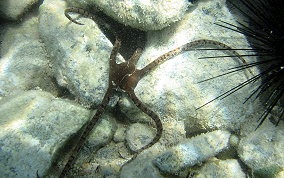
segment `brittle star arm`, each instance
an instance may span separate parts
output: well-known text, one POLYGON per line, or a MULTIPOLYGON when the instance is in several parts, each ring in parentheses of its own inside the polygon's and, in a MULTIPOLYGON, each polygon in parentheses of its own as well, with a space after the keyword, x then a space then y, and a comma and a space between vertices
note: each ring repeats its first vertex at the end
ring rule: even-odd
POLYGON ((115 34, 115 30, 114 32, 113 30, 109 28, 109 24, 105 22, 102 18, 96 16, 96 15, 89 12, 83 9, 72 7, 68 7, 70 8, 65 9, 65 11, 64 13, 67 18, 72 22, 79 25, 84 25, 84 24, 77 21, 70 16, 69 13, 76 13, 82 15, 84 17, 91 19, 96 22, 96 25, 97 23, 100 29, 103 29, 101 28, 110 30, 113 34, 115 34))
POLYGON ((137 97, 134 92, 135 91, 129 91, 131 92, 127 92, 130 97, 135 105, 146 114, 150 117, 152 118, 155 123, 157 131, 156 130, 156 134, 152 141, 148 144, 139 149, 140 150, 138 150, 134 152, 139 153, 155 144, 156 143, 158 142, 162 135, 163 129, 162 123, 157 114, 143 104, 137 97))
MULTIPOLYGON (((71 154, 62 172, 61 173, 60 177, 64 177, 67 173, 79 152, 81 148, 87 139, 90 133, 100 117, 104 112, 109 100, 113 93, 113 88, 110 76, 109 78, 109 85, 106 94, 105 94, 103 99, 96 112, 96 113, 89 122, 85 129, 83 131, 78 141, 75 146, 71 151, 71 154)), ((115 66, 115 61, 118 50, 120 46, 120 40, 116 40, 116 41, 113 47, 110 57, 110 63, 109 61, 110 67, 110 71, 112 68, 114 64, 115 66)))
POLYGON ((120 168, 120 172, 122 171, 123 167, 124 167, 137 157, 137 155, 143 151, 144 150, 149 148, 158 142, 162 135, 163 129, 162 123, 160 119, 159 120, 159 116, 140 101, 135 94, 134 91, 128 91, 127 93, 132 100, 135 105, 146 114, 154 120, 156 127, 157 131, 155 136, 151 142, 139 149, 135 151, 135 152, 134 156, 130 159, 121 167, 120 168))
POLYGON ((141 48, 137 48, 133 55, 131 57, 128 62, 134 65, 136 65, 138 60, 139 60, 140 57, 142 53, 142 49, 141 48))
POLYGON ((73 7, 72 7, 65 9, 65 12, 64 13, 67 18, 74 23, 80 25, 85 25, 83 24, 79 22, 78 22, 72 18, 69 14, 70 12, 75 13, 77 13, 83 16, 91 19, 94 20, 96 19, 94 15, 82 9, 73 7))
MULTIPOLYGON (((220 47, 231 49, 231 48, 223 44, 216 41, 210 40, 198 40, 191 42, 181 46, 164 54, 156 59, 140 70, 136 70, 136 75, 141 79, 144 75, 153 69, 167 60, 185 51, 188 51, 193 49, 199 46, 211 44, 222 46, 220 47)), ((158 141, 161 137, 163 129, 162 124, 158 116, 151 110, 144 105, 137 97, 134 92, 134 90, 131 90, 127 92, 130 97, 136 106, 153 119, 156 125, 157 131, 157 133, 154 139, 147 145, 141 148, 137 151, 138 153, 150 147, 158 141)), ((241 55, 240 58, 242 58, 241 55)), ((134 61, 137 62, 137 60, 134 61)))
MULTIPOLYGON (((162 55, 150 63, 142 69, 141 68, 140 73, 141 77, 142 77, 154 68, 156 67, 160 64, 173 57, 185 51, 188 51, 196 49, 196 48, 201 46, 208 45, 216 46, 222 49, 228 50, 234 54, 237 57, 246 65, 248 65, 244 58, 230 47, 220 42, 212 40, 208 40, 204 39, 202 40, 198 40, 191 42, 185 44, 181 46, 162 55)), ((251 70, 248 71, 252 74, 253 74, 251 70)))
POLYGON ((71 153, 65 166, 61 173, 60 177, 65 177, 63 176, 67 175, 68 171, 71 167, 80 150, 90 134, 90 133, 102 114, 103 114, 107 105, 109 101, 110 96, 112 95, 112 91, 110 90, 108 90, 105 95, 102 102, 99 106, 95 114, 92 118, 88 123, 85 129, 84 129, 75 146, 71 151, 71 153))
MULTIPOLYGON (((156 143, 161 137, 163 130, 162 124, 157 114, 150 109, 145 106, 137 97, 134 92, 136 85, 141 78, 139 75, 139 70, 135 69, 132 74, 131 72, 133 67, 134 67, 142 53, 142 49, 138 48, 134 53, 127 63, 127 64, 123 70, 127 71, 125 76, 122 76, 122 78, 120 78, 122 86, 120 86, 129 96, 135 105, 146 114, 150 117, 152 118, 155 123, 157 130, 156 136, 154 138, 151 142, 143 147, 136 151, 135 151, 137 154, 150 147, 156 143), (125 79, 126 83, 122 83, 125 79)), ((117 70, 121 70, 116 63, 116 56, 118 53, 119 48, 122 42, 118 39, 116 39, 114 46, 115 46, 112 52, 110 59, 110 73, 115 72, 114 74, 118 74, 117 70)), ((116 79, 117 75, 110 74, 110 81, 116 81, 116 79)))

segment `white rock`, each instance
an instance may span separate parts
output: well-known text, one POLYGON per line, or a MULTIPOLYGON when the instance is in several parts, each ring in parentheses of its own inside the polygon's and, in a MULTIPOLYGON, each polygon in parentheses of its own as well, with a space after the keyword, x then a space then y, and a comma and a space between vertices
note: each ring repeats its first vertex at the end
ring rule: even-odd
POLYGON ((38 28, 38 17, 33 17, 23 22, 19 25, 7 24, 3 26, 1 38, 2 44, 1 43, 0 72, 0 96, 4 96, 22 91, 34 89, 39 88, 43 90, 48 91, 56 95, 57 94, 57 90, 52 80, 52 73, 49 66, 49 62, 44 48, 44 44, 40 42, 38 28))
MULTIPOLYGON (((252 76, 247 72, 239 72, 202 83, 198 82, 228 71, 228 68, 234 67, 243 64, 239 59, 235 58, 207 59, 197 59, 200 57, 229 55, 223 51, 189 51, 176 56, 162 64, 152 71, 147 74, 138 84, 135 91, 139 99, 155 112, 159 114, 160 118, 164 122, 175 120, 185 122, 188 134, 206 130, 219 129, 225 129, 236 130, 240 128, 240 124, 248 118, 253 119, 258 116, 250 114, 256 110, 253 106, 259 104, 256 100, 254 104, 249 102, 243 105, 243 102, 257 84, 238 91, 238 92, 222 100, 218 100, 196 111, 196 109, 214 98, 245 81, 252 76)), ((213 24, 221 19, 233 23, 234 19, 225 5, 225 0, 213 0, 209 1, 200 2, 196 9, 187 15, 182 21, 160 31, 152 32, 148 32, 147 43, 142 55, 137 65, 139 69, 142 68, 161 55, 175 48, 192 41, 203 39, 209 39, 218 41, 234 48, 247 48, 248 44, 244 36, 213 24)), ((145 118, 145 116, 141 111, 133 109, 126 100, 121 99, 121 108, 129 118, 145 118)), ((247 63, 252 62, 255 58, 246 58, 247 63)), ((206 48, 206 46, 201 46, 201 48, 206 48)))
POLYGON ((166 147, 170 147, 178 144, 178 143, 186 138, 186 133, 184 125, 184 122, 180 121, 171 120, 163 123, 164 130, 163 131, 162 137, 159 142, 164 146, 166 147))
MULTIPOLYGON (((110 142, 109 144, 103 147, 96 152, 91 160, 91 161, 85 163, 85 165, 88 164, 96 164, 99 166, 97 170, 96 169, 90 170, 89 171, 85 170, 81 173, 85 173, 86 174, 81 174, 88 177, 117 177, 118 175, 120 166, 123 165, 123 164, 126 160, 120 156, 121 147, 124 146, 122 147, 126 146, 122 143, 118 143, 110 142)), ((77 174, 73 174, 71 175, 75 175, 77 174)))
POLYGON ((135 123, 130 126, 126 133, 126 139, 128 147, 133 151, 136 151, 143 147, 151 142, 155 135, 155 133, 150 128, 145 125, 139 123, 135 123))
POLYGON ((207 160, 207 159, 216 155, 220 152, 224 150, 229 147, 229 143, 230 133, 226 131, 216 130, 218 131, 209 132, 205 134, 202 134, 187 140, 168 150, 164 152, 154 160, 154 164, 163 172, 172 174, 176 173, 182 169, 186 167, 193 166, 203 161, 207 160))
POLYGON ((88 139, 87 143, 89 148, 91 147, 95 147, 95 148, 91 148, 93 152, 96 147, 101 147, 103 145, 104 145, 111 140, 115 130, 116 130, 115 120, 114 119, 109 113, 106 113, 102 115, 102 117, 88 139))
POLYGON ((110 16, 125 25, 128 25, 134 28, 147 31, 150 30, 159 30, 163 28, 168 26, 174 22, 181 20, 186 12, 190 3, 186 0, 133 0, 122 0, 118 1, 110 0, 67 0, 70 6, 74 6, 84 8, 95 6, 106 14, 110 16))
POLYGON ((275 177, 278 178, 283 178, 284 176, 284 170, 282 170, 282 171, 276 174, 275 177))
POLYGON ((117 127, 118 127, 114 135, 113 141, 114 140, 116 142, 124 142, 125 140, 126 133, 126 129, 122 124, 118 124, 117 127))
MULTIPOLYGON (((44 1, 44 2, 40 7, 40 34, 46 46, 48 53, 53 61, 57 80, 60 85, 66 87, 84 104, 88 105, 100 103, 106 91, 108 83, 109 57, 112 49, 112 45, 108 39, 104 35, 93 21, 89 19, 82 19, 81 22, 85 24, 81 26, 71 22, 65 17, 64 12, 66 6, 64 1, 52 0, 44 1)), ((122 61, 122 56, 118 58, 122 61)))
POLYGON ((35 91, 30 91, 28 92, 20 93, 16 96, 11 96, 3 98, 0 102, 0 154, 1 176, 6 177, 36 177, 38 172, 39 176, 45 175, 51 166, 52 160, 56 159, 56 154, 70 136, 76 133, 89 118, 90 116, 90 112, 81 106, 67 100, 57 99, 50 94, 45 92, 35 91))
MULTIPOLYGON (((124 178, 131 177, 154 177, 152 178, 159 177, 163 177, 157 168, 152 162, 155 160, 157 155, 158 155, 169 146, 177 145, 180 141, 185 138, 184 124, 181 122, 176 122, 165 122, 163 127, 167 128, 163 133, 163 135, 159 142, 148 149, 144 151, 140 154, 132 161, 127 164, 122 168, 120 176, 124 178)), ((141 124, 133 124, 127 132, 128 137, 127 140, 128 145, 135 148, 130 150, 136 150, 140 148, 146 144, 141 144, 141 142, 150 138, 150 133, 153 139, 155 133, 151 133, 152 131, 145 132, 145 131, 151 129, 146 127, 147 128, 141 129, 147 125, 143 125, 141 128, 141 124), (135 128, 136 125, 139 128, 135 128)), ((148 143, 151 139, 147 141, 148 143)))
POLYGON ((0 17, 4 17, 11 20, 17 20, 29 9, 35 4, 39 2, 41 0, 2 0, 4 1, 0 1, 0 13, 2 16, 0 17))
POLYGON ((69 175, 74 175, 86 172, 92 172, 92 173, 96 172, 96 169, 88 170, 88 167, 86 167, 86 164, 89 164, 95 153, 100 149, 105 146, 112 140, 114 133, 116 129, 116 125, 115 118, 110 114, 106 112, 102 116, 96 124, 92 131, 91 132, 87 140, 84 144, 77 157, 72 169, 73 172, 69 175))
POLYGON ((134 178, 132 177, 139 178, 162 178, 164 177, 160 172, 158 168, 152 164, 152 161, 154 157, 153 153, 149 152, 148 152, 141 155, 140 155, 134 160, 128 164, 124 166, 122 170, 121 171, 120 177, 123 178, 134 178))
POLYGON ((233 148, 237 148, 239 144, 240 141, 238 136, 237 135, 233 135, 233 133, 230 138, 230 144, 233 148))
POLYGON ((250 133, 241 139, 238 149, 238 153, 242 161, 249 167, 253 170, 256 175, 268 177, 272 177, 279 172, 284 169, 284 156, 283 152, 284 144, 284 137, 283 139, 284 131, 284 123, 280 123, 276 128, 268 119, 254 132, 255 127, 250 129, 250 133))
POLYGON ((211 162, 211 161, 203 165, 201 169, 197 175, 196 174, 196 178, 212 178, 221 177, 240 178, 246 178, 246 176, 244 172, 242 170, 237 160, 233 159, 229 159, 225 160, 215 160, 211 162))

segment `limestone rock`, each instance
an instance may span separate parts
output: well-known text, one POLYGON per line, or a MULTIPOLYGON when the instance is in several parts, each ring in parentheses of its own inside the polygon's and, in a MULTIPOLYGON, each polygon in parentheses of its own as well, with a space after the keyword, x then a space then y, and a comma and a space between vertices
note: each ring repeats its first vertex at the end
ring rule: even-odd
MULTIPOLYGON (((110 141, 112 138, 116 129, 115 118, 114 118, 110 115, 111 114, 105 113, 100 120, 100 121, 88 139, 87 143, 89 147, 100 147, 110 141)), ((94 148, 92 148, 92 151, 94 151, 94 148)))
POLYGON ((148 151, 138 155, 138 157, 137 158, 128 164, 127 164, 122 168, 120 176, 122 178, 130 178, 134 177, 141 178, 161 178, 165 177, 159 172, 159 170, 152 162, 155 156, 155 152, 148 151))
MULTIPOLYGON (((180 121, 184 121, 187 134, 198 133, 203 132, 204 130, 221 129, 238 130, 243 120, 256 118, 255 112, 256 112, 255 106, 259 105, 259 101, 243 103, 250 91, 253 91, 257 83, 239 91, 224 99, 215 101, 198 110, 195 109, 243 82, 247 80, 252 75, 247 71, 242 71, 201 83, 199 82, 209 78, 227 72, 229 68, 244 64, 237 58, 227 58, 199 59, 200 57, 233 55, 229 52, 214 50, 209 51, 192 50, 176 56, 168 60, 159 66, 142 78, 135 89, 136 96, 147 106, 157 113, 163 122, 180 121)), ((140 59, 137 65, 139 70, 163 54, 180 46, 189 42, 202 39, 208 39, 217 41, 225 44, 233 48, 248 48, 249 46, 244 36, 213 24, 221 19, 225 21, 234 23, 234 18, 227 8, 224 0, 201 1, 193 12, 187 14, 183 20, 171 26, 160 31, 154 31, 148 32, 146 46, 140 59)), ((139 121, 146 116, 141 111, 133 109, 125 99, 121 99, 119 103, 124 113, 130 118, 139 118, 139 121)), ((247 63, 255 61, 255 58, 245 58, 247 63)), ((205 46, 199 48, 218 48, 218 46, 205 46)), ((254 70, 255 74, 257 74, 258 70, 254 70)))
POLYGON ((238 146, 238 152, 241 159, 245 164, 253 170, 254 174, 263 177, 273 177, 282 170, 283 172, 284 166, 284 154, 283 156, 284 141, 283 137, 284 133, 284 124, 280 122, 278 126, 276 127, 271 123, 267 120, 255 131, 254 130, 255 127, 244 137, 240 140, 239 148, 238 146))
POLYGON ((118 176, 120 166, 126 161, 125 159, 121 158, 119 154, 121 147, 123 143, 117 143, 110 142, 110 143, 98 150, 88 161, 81 165, 82 167, 78 169, 73 170, 71 173, 72 176, 103 177, 116 177, 118 176))
POLYGON ((49 61, 46 53, 44 48, 44 44, 40 42, 38 28, 38 17, 33 17, 25 21, 19 24, 21 25, 7 24, 3 25, 3 28, 1 28, 1 41, 2 41, 0 50, 0 96, 5 96, 11 94, 16 93, 27 90, 35 89, 39 88, 43 90, 48 91, 56 95, 58 90, 52 81, 52 72, 49 65, 49 61))
POLYGON ((29 9, 35 4, 40 2, 40 0, 4 0, 0 2, 0 11, 1 17, 4 17, 10 20, 17 20, 29 9))
POLYGON ((162 171, 166 173, 174 174, 186 167, 193 166, 203 161, 207 160, 207 159, 216 155, 220 152, 224 150, 229 147, 229 143, 230 133, 226 131, 217 130, 217 131, 210 132, 205 134, 202 134, 187 140, 182 143, 180 143, 169 150, 164 152, 154 160, 154 164, 162 171))
POLYGON ((90 165, 90 161, 94 156, 97 151, 108 144, 112 139, 117 126, 116 125, 115 118, 110 114, 106 112, 98 121, 87 140, 84 144, 75 161, 73 167, 71 171, 74 176, 76 175, 80 175, 86 173, 90 174, 96 172, 96 168, 92 168, 90 171, 90 166, 93 166, 92 164, 90 165))
POLYGON ((240 178, 246 178, 246 176, 242 170, 237 160, 232 159, 228 159, 226 160, 217 160, 211 161, 207 163, 204 165, 196 176, 196 178, 212 178, 221 177, 240 178))
POLYGON ((123 142, 125 139, 126 133, 126 129, 122 124, 118 124, 118 127, 114 135, 113 141, 114 140, 116 142, 123 142))
MULTIPOLYGON (((40 34, 46 46, 47 51, 51 58, 56 72, 56 78, 59 84, 60 85, 69 89, 81 103, 88 105, 99 104, 103 98, 107 88, 108 82, 109 59, 112 48, 112 44, 110 42, 99 29, 93 21, 89 19, 82 19, 81 23, 86 24, 81 26, 70 22, 65 16, 64 12, 66 5, 64 1, 52 0, 45 1, 40 7, 40 34)), ((122 61, 122 57, 117 57, 122 61)))
POLYGON ((110 16, 125 25, 142 30, 148 31, 149 30, 159 30, 164 28, 168 26, 174 22, 181 20, 188 8, 192 4, 185 0, 179 0, 181 1, 173 0, 122 0, 118 1, 110 0, 67 0, 69 6, 72 6, 84 8, 95 6, 99 9, 103 10, 104 13, 110 16))
POLYGON ((43 176, 51 166, 52 161, 55 157, 58 150, 71 135, 77 132, 90 117, 90 112, 82 107, 67 100, 57 99, 48 93, 39 91, 28 91, 30 92, 19 93, 15 96, 4 97, 0 102, 0 153, 1 175, 5 177, 36 177, 38 172, 39 176, 43 176))
MULTIPOLYGON (((185 138, 185 133, 184 128, 182 122, 176 122, 166 122, 163 124, 164 128, 168 128, 163 132, 162 138, 158 142, 148 149, 139 154, 133 161, 129 163, 124 166, 121 172, 121 177, 127 178, 128 177, 163 177, 159 171, 156 166, 153 165, 153 161, 162 151, 166 149, 166 147, 172 146, 178 144, 181 140, 185 138)), ((126 138, 128 146, 132 151, 138 149, 147 144, 142 142, 150 142, 157 132, 153 132, 150 128, 145 125, 139 124, 132 124, 127 132, 127 136, 126 138)))
POLYGON ((151 142, 155 135, 155 133, 148 127, 142 124, 136 123, 137 124, 132 124, 126 133, 126 139, 128 147, 133 151, 137 151, 138 150, 144 146, 151 142))

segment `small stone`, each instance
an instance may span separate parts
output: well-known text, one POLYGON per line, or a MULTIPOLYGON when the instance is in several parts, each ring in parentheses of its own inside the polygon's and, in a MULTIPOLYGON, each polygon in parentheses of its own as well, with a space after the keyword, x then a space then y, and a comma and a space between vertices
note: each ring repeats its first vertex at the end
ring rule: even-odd
POLYGON ((241 178, 246 178, 246 176, 244 172, 242 170, 237 160, 233 159, 229 159, 225 160, 216 160, 211 162, 211 161, 203 165, 201 169, 197 175, 196 174, 196 178, 213 178, 220 177, 241 178))
POLYGON ((122 107, 120 107, 122 112, 128 116, 126 119, 127 119, 131 122, 139 122, 144 123, 148 121, 149 121, 149 116, 148 116, 143 112, 134 104, 133 105, 133 101, 128 97, 122 96, 118 102, 118 104, 122 107))
POLYGON ((230 146, 235 147, 233 148, 237 148, 239 144, 240 139, 239 139, 237 135, 233 135, 233 133, 230 138, 230 146))
MULTIPOLYGON (((112 168, 113 168, 117 171, 115 172, 118 173, 120 168, 126 161, 126 159, 121 157, 120 152, 122 148, 125 146, 121 143, 117 143, 111 142, 109 144, 103 147, 96 152, 93 158, 92 162, 96 162, 97 163, 101 166, 112 168)), ((101 176, 105 176, 107 175, 103 175, 101 176)))
POLYGON ((114 136, 113 140, 116 142, 123 142, 125 140, 126 134, 126 129, 123 125, 119 124, 118 123, 118 128, 115 133, 114 136))
POLYGON ((137 156, 137 158, 136 158, 128 164, 127 164, 122 168, 120 176, 122 178, 162 178, 165 176, 162 176, 157 167, 153 165, 152 161, 155 156, 154 157, 155 154, 150 151, 149 152, 145 152, 137 156))
POLYGON ((110 115, 111 114, 105 113, 102 117, 98 123, 95 127, 93 132, 91 133, 89 138, 88 139, 88 145, 94 147, 102 146, 111 140, 115 130, 116 130, 116 126, 114 122, 114 118, 110 115))
POLYGON ((226 131, 216 130, 218 131, 209 132, 205 134, 202 134, 187 140, 175 146, 171 149, 166 151, 159 156, 154 160, 154 164, 162 171, 166 173, 174 174, 183 168, 193 166, 203 161, 207 160, 207 159, 216 155, 220 152, 228 148, 229 144, 230 133, 226 131))
POLYGON ((94 127, 89 136, 87 140, 84 144, 82 151, 80 151, 78 156, 76 160, 76 165, 86 162, 88 162, 91 156, 92 155, 99 149, 104 146, 112 140, 116 127, 115 118, 111 117, 113 116, 107 112, 102 115, 102 116, 94 127))
POLYGON ((4 97, 0 102, 0 154, 1 176, 6 177, 16 177, 20 175, 22 177, 37 177, 37 172, 40 177, 49 170, 58 151, 65 143, 68 138, 78 132, 83 125, 90 118, 90 112, 77 104, 67 100, 57 99, 47 92, 34 91, 25 92, 19 93, 15 96, 4 97))
POLYGON ((144 146, 151 142, 155 135, 155 133, 150 128, 143 124, 137 123, 135 123, 130 126, 126 133, 126 139, 128 147, 133 151, 137 151, 138 150, 144 146))
POLYGON ((161 144, 167 147, 171 147, 178 144, 179 143, 186 138, 186 135, 184 126, 184 122, 172 120, 170 121, 163 122, 163 133, 162 137, 159 141, 161 144))

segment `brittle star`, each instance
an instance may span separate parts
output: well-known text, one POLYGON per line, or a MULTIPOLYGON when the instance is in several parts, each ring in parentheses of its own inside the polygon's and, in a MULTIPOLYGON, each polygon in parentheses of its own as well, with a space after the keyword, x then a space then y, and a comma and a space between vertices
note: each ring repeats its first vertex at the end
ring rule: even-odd
MULTIPOLYGON (((185 51, 191 50, 199 46, 207 45, 211 45, 220 47, 231 51, 239 58, 243 61, 244 59, 234 51, 228 46, 222 43, 216 41, 210 40, 198 40, 191 42, 185 44, 162 55, 141 69, 137 69, 136 65, 142 52, 140 48, 137 49, 129 60, 125 62, 117 64, 116 59, 119 49, 121 45, 121 40, 117 38, 116 39, 111 52, 109 63, 109 78, 108 87, 103 99, 96 112, 89 122, 79 138, 77 143, 72 150, 69 158, 60 176, 61 177, 67 174, 68 171, 71 167, 73 162, 84 143, 87 139, 90 133, 100 117, 103 114, 110 99, 114 95, 115 91, 121 91, 127 94, 138 108, 154 120, 156 127, 157 131, 155 136, 151 142, 136 151, 135 155, 129 160, 133 160, 139 153, 157 143, 161 137, 163 132, 163 128, 162 123, 158 115, 139 100, 134 91, 138 83, 147 73, 151 71, 156 67, 167 60, 185 51)), ((92 19, 96 19, 93 15, 81 9, 75 8, 67 8, 65 12, 66 17, 71 21, 77 24, 83 25, 70 17, 68 13, 73 12, 86 16, 92 19)))

